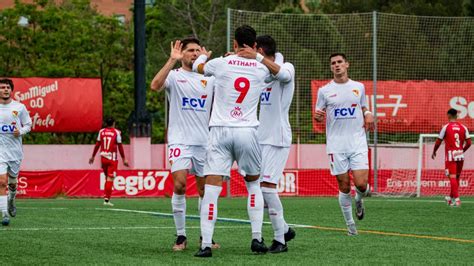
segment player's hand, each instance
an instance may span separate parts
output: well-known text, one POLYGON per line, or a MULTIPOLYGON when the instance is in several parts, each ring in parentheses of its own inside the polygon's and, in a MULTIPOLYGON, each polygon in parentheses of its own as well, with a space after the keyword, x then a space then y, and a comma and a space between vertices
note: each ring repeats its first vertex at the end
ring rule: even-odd
POLYGON ((15 137, 19 137, 20 136, 20 132, 18 128, 16 126, 13 132, 13 134, 15 137))
POLYGON ((320 110, 318 108, 315 112, 314 119, 318 122, 322 122, 325 116, 326 112, 324 110, 320 110))
POLYGON ((365 129, 370 131, 374 129, 374 117, 372 113, 368 113, 364 118, 364 127, 365 129))
POLYGON ((91 157, 89 160, 89 164, 91 164, 92 165, 94 161, 94 157, 91 157))
POLYGON ((124 166, 129 167, 129 164, 127 160, 126 159, 124 160, 123 161, 124 166))
POLYGON ((436 152, 433 152, 431 156, 432 159, 434 160, 436 157, 436 152))
POLYGON ((212 53, 212 51, 207 51, 205 47, 203 45, 201 48, 201 54, 207 55, 205 56, 209 59, 211 57, 212 53))
POLYGON ((238 56, 250 59, 256 59, 257 53, 253 48, 249 46, 244 44, 244 48, 240 49, 237 53, 238 56))
POLYGON ((182 49, 183 45, 180 40, 178 40, 173 44, 173 42, 171 42, 171 47, 170 58, 176 60, 181 60, 183 57, 182 49))

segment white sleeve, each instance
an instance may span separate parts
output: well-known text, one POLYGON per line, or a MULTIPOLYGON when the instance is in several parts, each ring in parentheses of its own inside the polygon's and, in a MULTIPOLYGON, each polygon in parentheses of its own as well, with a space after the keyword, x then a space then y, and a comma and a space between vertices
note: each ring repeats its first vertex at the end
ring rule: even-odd
POLYGON ((122 141, 121 132, 118 130, 116 130, 117 132, 116 142, 118 143, 122 143, 122 141))
MULTIPOLYGON (((220 58, 216 58, 209 61, 204 65, 204 76, 213 76, 215 75, 217 70, 220 69, 223 61, 221 56, 220 58)), ((194 64, 193 65, 194 67, 194 64)))
POLYGON ((368 108, 366 95, 365 90, 365 86, 362 85, 361 91, 360 104, 361 108, 366 107, 364 108, 368 108))
POLYGON ((466 133, 465 137, 466 141, 468 139, 470 139, 470 135, 467 127, 463 125, 465 129, 465 135, 466 133))
POLYGON ((438 138, 442 140, 444 139, 447 127, 447 125, 443 126, 443 127, 440 132, 438 138))
POLYGON ((284 61, 284 58, 282 54, 278 52, 276 53, 275 54, 275 63, 277 63, 279 65, 283 65, 284 61))
POLYGON ((326 100, 323 93, 321 87, 318 91, 318 95, 316 104, 315 109, 315 110, 319 110, 324 111, 326 108, 326 100))
POLYGON ((292 64, 288 63, 283 63, 285 64, 280 65, 280 70, 276 75, 275 77, 281 82, 282 82, 286 83, 291 81, 294 76, 295 72, 294 66, 292 64))
POLYGON ((100 142, 101 141, 100 136, 103 129, 101 129, 98 134, 96 140, 98 142, 100 142))
POLYGON ((29 113, 24 105, 23 105, 21 110, 20 113, 20 118, 21 126, 19 130, 20 131, 20 135, 24 135, 31 131, 32 121, 29 115, 29 113))
POLYGON ((213 59, 209 61, 206 63, 207 59, 208 59, 206 55, 202 54, 195 60, 195 61, 192 68, 193 72, 199 73, 198 70, 198 66, 205 63, 204 68, 204 76, 212 76, 214 75, 216 70, 220 64, 222 57, 213 59))
POLYGON ((167 92, 169 92, 171 88, 172 84, 175 84, 175 70, 171 70, 166 78, 163 86, 167 92))

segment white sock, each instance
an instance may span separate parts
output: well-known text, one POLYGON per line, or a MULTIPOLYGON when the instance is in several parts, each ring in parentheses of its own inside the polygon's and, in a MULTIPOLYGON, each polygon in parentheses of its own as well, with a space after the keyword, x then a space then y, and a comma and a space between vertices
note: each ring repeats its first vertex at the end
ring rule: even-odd
POLYGON ((262 187, 262 192, 265 203, 268 205, 269 217, 271 221, 274 232, 274 239, 280 243, 285 244, 284 233, 285 235, 285 227, 286 223, 284 219, 283 211, 283 207, 280 200, 278 193, 276 189, 266 187, 262 187))
POLYGON ((15 199, 17 191, 17 189, 16 187, 13 191, 9 185, 8 187, 8 199, 15 199))
POLYGON ((347 194, 339 191, 339 204, 341 208, 346 224, 347 225, 355 224, 352 214, 352 200, 350 192, 348 193, 347 194))
POLYGON ((262 236, 263 214, 264 204, 262 192, 260 186, 260 181, 259 180, 251 182, 246 182, 248 193, 248 198, 247 207, 249 218, 251 222, 252 234, 252 239, 256 239, 261 242, 262 236))
POLYGON ((218 211, 217 206, 219 196, 222 190, 222 186, 216 186, 205 184, 205 192, 202 201, 200 217, 201 233, 202 239, 201 248, 212 247, 212 242, 213 236, 215 223, 217 218, 218 211))
POLYGON ((198 200, 198 212, 200 215, 202 201, 202 197, 199 197, 198 200))
POLYGON ((369 188, 369 184, 367 184, 366 189, 364 192, 360 192, 358 188, 356 187, 355 186, 356 191, 355 200, 358 201, 362 200, 363 197, 367 196, 369 191, 370 191, 369 188))
POLYGON ((173 193, 171 203, 172 201, 172 208, 173 216, 177 233, 178 236, 183 235, 181 236, 186 236, 185 226, 186 212, 186 200, 185 195, 180 195, 173 193))
POLYGON ((6 212, 7 210, 7 195, 4 195, 0 196, 0 213, 6 212))

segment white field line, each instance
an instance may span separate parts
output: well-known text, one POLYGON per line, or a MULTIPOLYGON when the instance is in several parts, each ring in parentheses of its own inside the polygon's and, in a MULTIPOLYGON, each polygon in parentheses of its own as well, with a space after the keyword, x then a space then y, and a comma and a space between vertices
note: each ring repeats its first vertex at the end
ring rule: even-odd
MULTIPOLYGON (((466 239, 454 238, 442 236, 435 236, 414 234, 393 232, 380 231, 370 230, 358 230, 360 233, 387 236, 403 237, 408 238, 424 239, 440 241, 444 241, 465 243, 474 244, 474 240, 466 239)), ((100 208, 96 208, 96 210, 109 211, 128 212, 133 213, 150 214, 159 216, 170 217, 174 216, 170 213, 166 213, 146 211, 131 210, 125 209, 100 208)), ((287 224, 290 226, 300 228, 305 228, 322 230, 327 231, 342 231, 346 232, 348 230, 345 228, 340 228, 320 226, 311 225, 295 224, 287 224)), ((245 223, 249 224, 251 222, 249 220, 228 218, 217 218, 217 220, 222 221, 232 222, 239 223, 245 223)), ((196 215, 186 215, 187 218, 199 219, 200 217, 196 215)), ((271 222, 264 222, 264 224, 271 224, 271 222)))
MULTIPOLYGON (((50 228, 46 227, 34 228, 18 228, 4 227, 0 227, 0 232, 3 231, 78 231, 99 230, 141 230, 164 229, 175 229, 175 226, 154 226, 148 227, 150 226, 142 227, 144 226, 130 227, 117 227, 113 226, 111 227, 82 227, 50 228)), ((248 226, 216 226, 216 228, 221 229, 235 229, 248 228, 248 226)), ((187 226, 186 229, 200 229, 200 226, 187 226)))
MULTIPOLYGON (((392 202, 411 202, 416 203, 420 202, 429 203, 445 203, 445 201, 443 200, 433 200, 415 199, 380 199, 380 197, 375 197, 377 198, 368 198, 365 200, 370 201, 387 202, 385 201, 392 202)), ((461 203, 463 204, 467 203, 470 204, 474 204, 474 201, 463 201, 461 197, 461 203)))

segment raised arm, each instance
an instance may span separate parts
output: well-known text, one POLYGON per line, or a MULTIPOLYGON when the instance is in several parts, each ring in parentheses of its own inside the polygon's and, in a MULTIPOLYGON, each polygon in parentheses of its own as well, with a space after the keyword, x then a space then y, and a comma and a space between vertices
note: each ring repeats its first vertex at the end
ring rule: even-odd
POLYGON ((150 86, 152 90, 156 91, 160 91, 164 89, 164 85, 167 77, 169 73, 174 67, 177 61, 181 60, 183 56, 182 53, 182 46, 181 41, 177 40, 174 44, 171 41, 171 49, 170 56, 168 60, 165 64, 155 76, 152 81, 150 86))
POLYGON ((280 70, 280 66, 276 63, 269 59, 265 57, 261 54, 256 52, 253 48, 247 45, 243 45, 246 47, 241 49, 240 49, 237 54, 238 56, 250 59, 255 59, 265 65, 270 71, 273 75, 277 75, 278 74, 280 70))
POLYGON ((207 51, 205 47, 203 47, 205 46, 201 47, 201 55, 194 61, 192 69, 193 71, 201 74, 205 74, 204 71, 204 67, 206 64, 206 62, 210 57, 212 53, 212 51, 207 51))

